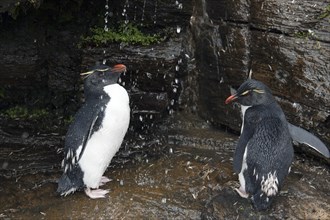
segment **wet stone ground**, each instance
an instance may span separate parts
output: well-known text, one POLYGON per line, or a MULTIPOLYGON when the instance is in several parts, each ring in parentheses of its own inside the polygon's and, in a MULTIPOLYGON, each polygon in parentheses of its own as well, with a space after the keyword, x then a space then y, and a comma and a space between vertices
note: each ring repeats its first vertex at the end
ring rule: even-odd
POLYGON ((61 174, 59 166, 61 155, 57 154, 55 147, 34 147, 30 150, 21 147, 5 146, 0 156, 1 173, 0 182, 0 219, 330 219, 330 183, 329 166, 301 155, 296 156, 291 172, 281 193, 275 201, 270 210, 262 212, 254 211, 249 200, 240 198, 233 188, 238 186, 238 176, 232 172, 232 157, 236 136, 217 131, 196 130, 187 132, 181 131, 174 132, 168 136, 168 144, 159 147, 158 153, 148 154, 137 154, 129 160, 117 157, 105 174, 113 180, 101 188, 110 190, 108 198, 96 200, 89 199, 82 191, 66 197, 60 197, 55 193, 57 185, 56 180, 61 174), (21 159, 18 155, 21 151, 28 152, 21 159), (55 166, 51 161, 59 161, 55 166))

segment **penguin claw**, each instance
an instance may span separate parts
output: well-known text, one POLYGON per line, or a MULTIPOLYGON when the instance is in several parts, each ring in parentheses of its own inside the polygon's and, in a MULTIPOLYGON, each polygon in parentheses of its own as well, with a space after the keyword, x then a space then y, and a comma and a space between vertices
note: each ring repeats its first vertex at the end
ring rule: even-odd
POLYGON ((242 188, 241 190, 241 186, 238 190, 238 188, 235 188, 235 191, 243 198, 248 198, 249 197, 249 193, 248 195, 242 188))
POLYGON ((102 176, 100 182, 99 181, 99 186, 102 186, 106 184, 106 183, 111 181, 112 180, 105 176, 102 176))
POLYGON ((109 190, 105 190, 99 189, 91 190, 90 188, 86 188, 85 190, 85 194, 92 199, 105 198, 106 198, 106 194, 109 193, 109 190))

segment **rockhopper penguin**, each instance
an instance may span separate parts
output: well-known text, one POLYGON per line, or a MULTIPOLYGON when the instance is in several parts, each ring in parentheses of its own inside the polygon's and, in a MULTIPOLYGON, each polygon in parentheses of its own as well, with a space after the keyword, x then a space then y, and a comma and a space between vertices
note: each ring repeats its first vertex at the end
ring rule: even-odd
POLYGON ((242 84, 237 91, 237 93, 228 97, 225 102, 227 104, 235 100, 239 102, 242 106, 243 120, 240 137, 235 151, 233 165, 234 163, 234 171, 239 174, 240 188, 236 190, 240 196, 246 198, 250 197, 256 209, 261 210, 267 209, 271 204, 273 199, 279 192, 285 178, 289 173, 294 154, 292 143, 292 139, 288 127, 288 123, 280 106, 278 105, 269 88, 260 81, 249 79, 242 84))
POLYGON ((91 198, 104 198, 109 191, 98 188, 110 180, 103 176, 106 169, 119 148, 127 131, 129 125, 130 117, 129 97, 126 90, 117 83, 121 73, 126 71, 126 65, 119 64, 111 68, 104 65, 97 66, 90 71, 81 75, 86 75, 84 86, 85 102, 76 114, 68 129, 65 140, 64 152, 65 156, 62 162, 62 166, 64 170, 63 176, 59 179, 57 192, 61 195, 65 196, 78 190, 84 189, 87 196, 91 198))

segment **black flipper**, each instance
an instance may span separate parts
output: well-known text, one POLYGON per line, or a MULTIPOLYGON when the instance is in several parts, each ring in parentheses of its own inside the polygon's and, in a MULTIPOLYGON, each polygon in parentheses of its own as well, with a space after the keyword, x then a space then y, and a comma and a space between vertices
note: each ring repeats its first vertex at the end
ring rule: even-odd
POLYGON ((241 171, 243 158, 245 150, 246 147, 248 143, 254 132, 256 124, 259 120, 256 118, 252 115, 249 115, 248 110, 247 111, 245 114, 244 125, 242 133, 239 138, 235 151, 233 161, 234 172, 238 174, 241 171), (252 119, 253 117, 255 118, 253 119, 252 119), (249 118, 248 120, 246 119, 249 118))
POLYGON ((96 114, 95 119, 92 120, 92 122, 89 127, 88 132, 83 141, 82 148, 78 158, 78 159, 77 163, 80 160, 83 154, 86 147, 87 143, 91 136, 93 132, 94 130, 95 132, 95 130, 94 126, 96 121, 97 121, 99 117, 98 114, 96 114))
POLYGON ((320 139, 309 132, 301 128, 296 126, 289 123, 288 124, 289 131, 293 140, 294 141, 305 144, 322 154, 324 156, 328 158, 330 157, 330 154, 328 149, 326 146, 320 139))
POLYGON ((110 98, 111 97, 103 97, 104 102, 99 102, 93 100, 84 104, 81 108, 76 114, 73 123, 69 127, 65 142, 64 153, 65 157, 62 163, 62 167, 64 168, 64 172, 61 178, 59 179, 57 192, 61 195, 67 195, 71 193, 84 187, 83 179, 83 172, 80 167, 78 163, 82 156, 87 145, 88 141, 94 132, 98 131, 101 126, 102 121, 104 117, 104 113, 105 105, 110 98), (79 152, 77 151, 81 145, 81 151, 79 152))

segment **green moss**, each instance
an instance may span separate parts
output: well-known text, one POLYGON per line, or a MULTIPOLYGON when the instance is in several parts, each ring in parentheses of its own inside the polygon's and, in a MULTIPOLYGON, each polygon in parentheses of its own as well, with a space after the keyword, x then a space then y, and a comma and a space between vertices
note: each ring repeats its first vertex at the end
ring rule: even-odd
POLYGON ((21 106, 16 106, 11 108, 10 108, 2 112, 2 115, 11 119, 39 119, 44 118, 49 115, 48 111, 44 109, 29 109, 25 107, 21 106))
POLYGON ((126 24, 128 25, 122 24, 118 30, 110 29, 106 31, 102 28, 91 28, 92 36, 82 37, 79 46, 93 45, 96 46, 103 46, 109 43, 124 43, 136 45, 136 44, 143 45, 148 45, 156 43, 160 41, 160 37, 157 35, 152 36, 143 33, 135 26, 131 24, 126 24))
POLYGON ((14 19, 16 19, 18 16, 20 9, 20 2, 17 2, 15 5, 8 9, 9 15, 14 19))
POLYGON ((26 14, 27 12, 30 8, 34 8, 36 9, 40 7, 42 0, 33 0, 21 1, 17 0, 15 1, 11 1, 13 2, 6 5, 5 3, 5 7, 1 10, 6 11, 8 11, 8 14, 14 19, 16 19, 21 13, 26 14))
POLYGON ((69 117, 63 119, 65 120, 63 121, 65 125, 68 125, 72 123, 74 118, 74 116, 70 115, 72 116, 67 116, 69 117))
POLYGON ((306 30, 308 31, 298 31, 294 33, 294 37, 300 38, 303 39, 315 39, 313 38, 317 37, 314 31, 310 30, 306 30))
POLYGON ((319 19, 324 19, 330 16, 330 4, 328 5, 327 5, 323 11, 323 12, 319 17, 319 19))
POLYGON ((294 33, 294 37, 295 37, 299 38, 304 39, 308 37, 308 32, 304 31, 299 31, 294 33))

